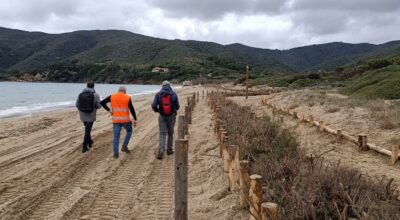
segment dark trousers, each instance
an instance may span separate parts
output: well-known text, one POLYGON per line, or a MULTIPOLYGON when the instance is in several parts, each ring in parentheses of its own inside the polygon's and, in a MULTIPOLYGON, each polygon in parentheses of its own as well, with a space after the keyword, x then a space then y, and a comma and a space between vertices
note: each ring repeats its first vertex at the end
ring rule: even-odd
POLYGON ((173 142, 174 128, 176 119, 176 115, 167 116, 159 115, 159 121, 158 119, 159 125, 159 133, 160 131, 159 138, 159 151, 164 153, 165 149, 165 145, 167 145, 167 150, 173 150, 173 142), (167 138, 168 135, 168 140, 167 138))
POLYGON ((92 143, 91 134, 92 129, 94 122, 83 122, 83 123, 85 127, 85 132, 83 146, 84 148, 88 148, 88 146, 92 143))

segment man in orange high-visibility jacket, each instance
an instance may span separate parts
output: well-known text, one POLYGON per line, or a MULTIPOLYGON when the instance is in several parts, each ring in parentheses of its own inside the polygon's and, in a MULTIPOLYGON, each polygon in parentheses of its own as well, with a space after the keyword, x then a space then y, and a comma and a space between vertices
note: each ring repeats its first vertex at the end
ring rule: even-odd
POLYGON ((129 115, 129 110, 134 118, 134 127, 138 126, 137 125, 137 119, 135 111, 130 96, 126 94, 126 88, 122 86, 118 89, 118 93, 113 94, 108 97, 104 99, 100 102, 104 109, 111 113, 112 117, 113 128, 114 136, 114 158, 118 158, 119 154, 119 144, 120 134, 122 127, 126 129, 126 135, 122 147, 121 151, 126 152, 124 153, 129 153, 128 145, 132 134, 132 123, 131 119, 129 115), (112 110, 106 105, 111 101, 112 110))

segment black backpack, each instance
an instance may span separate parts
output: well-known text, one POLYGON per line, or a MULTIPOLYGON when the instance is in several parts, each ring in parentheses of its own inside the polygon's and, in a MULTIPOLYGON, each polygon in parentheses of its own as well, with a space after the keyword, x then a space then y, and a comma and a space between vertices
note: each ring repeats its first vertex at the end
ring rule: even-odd
POLYGON ((80 93, 78 98, 79 108, 78 106, 79 111, 85 112, 88 113, 92 112, 95 108, 94 103, 94 93, 92 92, 83 92, 81 93, 80 93))

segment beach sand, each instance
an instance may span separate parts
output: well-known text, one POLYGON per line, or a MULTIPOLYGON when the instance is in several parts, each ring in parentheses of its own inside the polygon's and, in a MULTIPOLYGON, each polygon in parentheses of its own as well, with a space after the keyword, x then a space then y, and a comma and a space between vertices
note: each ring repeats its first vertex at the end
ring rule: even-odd
MULTIPOLYGON (((130 154, 120 153, 120 159, 114 159, 112 151, 112 125, 110 115, 103 109, 98 110, 98 118, 93 127, 92 137, 95 143, 89 153, 81 154, 84 128, 77 111, 72 109, 41 113, 28 117, 1 119, 0 127, 0 219, 172 219, 174 204, 173 165, 174 161, 173 156, 167 156, 161 161, 155 159, 155 153, 158 147, 158 116, 149 108, 154 95, 146 95, 133 98, 139 121, 128 147, 132 150, 130 154)), ((238 207, 238 195, 227 192, 228 180, 222 169, 222 160, 211 155, 217 155, 216 140, 212 131, 210 110, 202 99, 193 113, 193 123, 190 128, 189 145, 189 219, 245 219, 249 216, 238 207)), ((186 105, 186 97, 194 91, 203 91, 202 87, 185 87, 178 92, 182 107, 186 105)))
MULTIPOLYGON (((244 97, 235 97, 229 98, 238 104, 244 106, 249 106, 258 116, 267 115, 273 118, 281 120, 283 127, 289 129, 299 142, 299 146, 307 154, 311 154, 322 157, 324 162, 333 166, 340 165, 358 170, 362 173, 379 182, 382 178, 394 180, 395 187, 400 190, 400 164, 391 165, 389 157, 377 153, 373 151, 360 151, 357 146, 347 141, 338 139, 337 137, 320 132, 317 128, 306 123, 302 123, 297 119, 277 113, 273 113, 272 109, 261 105, 260 101, 264 96, 254 96, 247 99, 246 101, 244 97)), ((364 111, 358 111, 348 108, 342 110, 338 113, 326 113, 322 108, 317 106, 313 107, 305 106, 305 104, 297 107, 292 111, 296 111, 300 115, 305 114, 307 119, 308 115, 312 114, 317 120, 323 118, 327 126, 331 126, 334 128, 343 128, 344 131, 356 136, 358 133, 352 134, 352 130, 365 132, 372 137, 367 140, 373 143, 383 143, 386 138, 390 135, 392 131, 385 131, 372 126, 358 126, 356 125, 374 124, 373 119, 369 118, 364 115, 364 111), (379 135, 372 135, 370 134, 381 134, 379 135)), ((288 102, 289 96, 302 91, 291 91, 273 94, 264 97, 270 102, 282 107, 290 106, 290 102, 288 102)), ((297 100, 296 97, 291 99, 297 100)))

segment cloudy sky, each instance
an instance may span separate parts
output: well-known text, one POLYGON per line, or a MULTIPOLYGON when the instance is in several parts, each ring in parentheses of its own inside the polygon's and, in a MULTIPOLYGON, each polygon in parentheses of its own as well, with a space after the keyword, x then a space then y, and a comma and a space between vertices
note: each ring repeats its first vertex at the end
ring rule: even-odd
POLYGON ((362 42, 379 43, 400 39, 400 0, 0 0, 0 26, 4 27, 34 31, 40 31, 52 33, 68 32, 76 30, 109 29, 122 29, 146 35, 170 39, 189 39, 205 41, 211 41, 223 44, 240 43, 256 47, 285 49, 299 46, 337 41, 356 43, 362 42))

